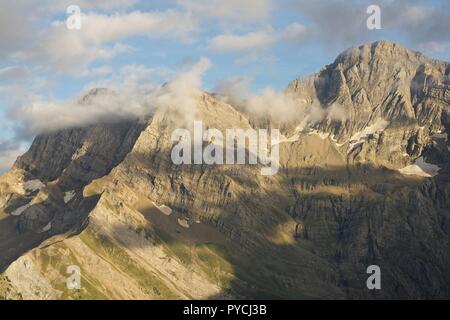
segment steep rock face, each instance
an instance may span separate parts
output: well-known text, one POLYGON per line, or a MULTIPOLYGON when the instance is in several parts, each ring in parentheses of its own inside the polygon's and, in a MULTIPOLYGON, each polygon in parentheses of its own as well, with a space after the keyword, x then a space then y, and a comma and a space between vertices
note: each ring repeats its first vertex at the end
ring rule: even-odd
POLYGON ((34 141, 29 151, 18 159, 15 166, 28 172, 43 181, 57 180, 63 189, 70 190, 84 186, 94 179, 104 176, 128 154, 145 125, 136 120, 117 123, 96 125, 85 128, 76 128, 38 136, 34 141))
MULTIPOLYGON (((193 237, 186 243, 194 242, 194 248, 210 244, 224 248, 226 263, 232 266, 234 277, 221 284, 222 293, 228 293, 235 297, 250 297, 254 296, 269 297, 343 297, 341 290, 335 287, 336 280, 332 264, 321 259, 304 248, 305 244, 298 245, 294 239, 295 220, 288 214, 287 209, 294 200, 284 176, 265 177, 260 174, 260 165, 219 165, 215 166, 201 165, 174 165, 170 157, 173 144, 169 136, 177 126, 168 112, 161 112, 154 115, 129 154, 106 178, 97 181, 102 191, 114 194, 113 207, 127 206, 136 207, 144 199, 149 199, 157 206, 169 206, 175 221, 164 225, 164 230, 173 229, 174 243, 184 242, 183 237, 193 237), (283 263, 273 262, 277 258, 289 264, 288 268, 283 263), (279 250, 284 247, 292 246, 292 250, 279 250), (298 276, 289 275, 288 269, 298 276)), ((223 130, 230 128, 250 129, 249 121, 230 106, 204 93, 199 99, 197 109, 205 127, 223 130)), ((149 217, 149 224, 161 229, 163 217, 149 217)), ((329 161, 338 161, 339 153, 330 146, 324 146, 336 154, 329 161)), ((213 293, 210 298, 222 296, 213 293)))
MULTIPOLYGON (((16 248, 0 261, 6 270, 1 279, 10 296, 29 298, 150 298, 448 298, 450 291, 450 219, 448 130, 448 64, 429 60, 421 55, 387 42, 380 42, 348 51, 317 75, 294 81, 286 91, 312 103, 317 99, 325 109, 338 102, 346 111, 346 121, 323 120, 280 142, 280 171, 275 176, 261 176, 261 165, 174 165, 171 159, 171 132, 183 125, 170 109, 156 111, 145 124, 134 121, 66 130, 38 137, 28 153, 18 160, 14 169, 0 179, 0 204, 4 211, 0 218, 0 229, 8 231, 0 239, 1 252, 16 248), (435 177, 406 175, 396 170, 414 162, 420 155, 441 167, 435 177), (84 281, 81 290, 71 291, 65 287, 66 268, 71 265, 81 266, 84 281), (374 263, 382 269, 382 291, 368 291, 366 268, 374 263)), ((207 94, 198 95, 196 116, 208 128, 258 128, 255 123, 229 105, 207 94)), ((288 137, 303 119, 293 119, 294 128, 282 128, 288 137)))
MULTIPOLYGON (((141 120, 127 120, 119 122, 92 125, 87 127, 66 129, 37 136, 29 150, 22 156, 18 158, 12 170, 0 178, 0 207, 5 216, 2 220, 2 239, 0 247, 5 253, 0 260, 0 270, 29 250, 54 235, 76 233, 83 228, 89 213, 98 200, 97 196, 90 199, 82 197, 82 189, 93 180, 104 176, 128 154, 145 125, 141 120)), ((99 90, 93 90, 81 99, 85 104, 94 95, 99 94, 99 90)))
POLYGON ((360 162, 367 161, 394 168, 399 168, 419 157, 432 143, 432 135, 445 131, 448 125, 450 88, 450 65, 444 62, 431 60, 419 53, 406 49, 387 41, 379 41, 372 44, 350 49, 339 56, 333 64, 327 66, 318 73, 308 78, 297 79, 289 85, 286 91, 309 102, 318 101, 326 110, 337 104, 344 110, 345 120, 329 117, 311 126, 322 132, 330 133, 339 144, 345 144, 348 153, 360 162))

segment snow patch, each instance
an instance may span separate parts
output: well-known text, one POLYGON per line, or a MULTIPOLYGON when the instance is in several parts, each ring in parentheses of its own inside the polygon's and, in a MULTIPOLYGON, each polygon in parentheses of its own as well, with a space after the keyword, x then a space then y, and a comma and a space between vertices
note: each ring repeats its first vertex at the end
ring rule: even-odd
POLYGON ((416 159, 415 163, 411 165, 409 165, 401 169, 399 169, 399 172, 405 175, 415 175, 425 177, 432 177, 438 174, 440 167, 436 165, 432 164, 426 162, 423 157, 419 157, 421 158, 416 159))
POLYGON ((52 224, 50 221, 47 225, 42 228, 41 233, 47 232, 47 231, 51 230, 52 226, 52 224))
POLYGON ((64 197, 64 201, 66 204, 72 200, 76 194, 75 191, 72 190, 72 191, 65 192, 64 197))
POLYGON ((161 206, 158 205, 154 202, 152 202, 154 206, 164 214, 168 216, 170 216, 172 212, 172 209, 169 207, 165 205, 161 205, 161 206))
POLYGON ((190 227, 188 221, 185 219, 180 219, 178 218, 177 220, 179 225, 180 225, 185 228, 189 228, 190 227))
POLYGON ((338 141, 334 135, 333 135, 329 137, 331 138, 330 139, 334 142, 336 146, 340 147, 344 145, 349 141, 347 140, 341 143, 338 143, 338 141))
POLYGON ((299 133, 304 130, 308 123, 310 116, 311 115, 306 115, 308 116, 305 116, 301 123, 295 128, 295 132, 298 133, 299 133))
POLYGON ((354 134, 350 139, 350 143, 349 147, 348 152, 349 153, 355 149, 357 147, 363 144, 368 139, 370 135, 374 134, 374 133, 383 131, 389 124, 389 122, 383 119, 378 119, 375 123, 354 134))
POLYGON ((40 179, 34 179, 36 180, 31 180, 24 183, 24 189, 27 191, 34 191, 43 189, 45 186, 46 185, 39 180, 40 179))
MULTIPOLYGON (((288 138, 286 136, 282 135, 281 136, 278 144, 292 142, 298 141, 300 138, 298 133, 295 134, 288 138)), ((277 144, 273 144, 272 146, 276 145, 277 144)))
POLYGON ((309 132, 308 135, 316 135, 318 136, 323 140, 327 139, 330 135, 330 133, 322 132, 317 131, 319 130, 313 130, 309 132))
POLYGON ((26 204, 26 205, 20 207, 15 210, 10 214, 13 216, 19 216, 26 210, 30 207, 30 204, 26 204))

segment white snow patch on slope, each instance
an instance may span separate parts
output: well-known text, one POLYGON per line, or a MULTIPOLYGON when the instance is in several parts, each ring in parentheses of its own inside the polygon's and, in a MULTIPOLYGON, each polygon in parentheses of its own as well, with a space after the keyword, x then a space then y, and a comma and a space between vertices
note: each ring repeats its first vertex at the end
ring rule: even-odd
POLYGON ((47 225, 42 228, 41 233, 47 232, 47 231, 51 230, 52 226, 52 224, 50 221, 47 225))
POLYGON ((10 214, 13 216, 20 216, 24 211, 30 207, 30 204, 26 204, 26 205, 20 207, 15 210, 10 214))
POLYGON ((330 138, 335 144, 336 146, 340 147, 347 143, 349 141, 347 140, 341 143, 338 143, 338 141, 335 136, 336 135, 331 135, 330 138))
POLYGON ((310 117, 310 115, 306 115, 308 116, 305 116, 301 123, 295 128, 295 132, 298 133, 304 130, 306 127, 309 121, 310 117))
MULTIPOLYGON (((280 139, 278 144, 292 142, 298 141, 300 138, 298 133, 295 134, 288 138, 284 135, 282 135, 281 134, 280 139)), ((273 144, 272 146, 276 145, 277 144, 273 144)))
POLYGON ((375 123, 354 134, 350 139, 350 143, 349 147, 348 152, 349 153, 355 149, 357 147, 362 144, 367 140, 369 136, 377 132, 380 132, 384 130, 389 124, 389 122, 383 119, 378 119, 375 123))
MULTIPOLYGON (((343 143, 338 143, 338 142, 334 135, 329 134, 331 133, 326 132, 322 132, 315 129, 308 131, 307 135, 315 135, 319 137, 320 139, 324 140, 328 138, 337 146, 340 147, 344 145, 348 141, 344 141, 343 143)), ((286 136, 282 135, 279 143, 294 142, 300 140, 301 132, 296 129, 296 133, 291 136, 291 137, 287 138, 286 136)))
POLYGON ((65 192, 64 199, 64 201, 66 204, 73 199, 76 194, 75 191, 72 190, 72 191, 65 192))
POLYGON ((415 175, 425 177, 432 177, 438 174, 440 167, 436 165, 428 163, 422 158, 424 157, 419 157, 421 158, 416 159, 415 163, 411 165, 409 165, 401 169, 399 169, 399 172, 405 175, 415 175))
POLYGON ((187 220, 183 219, 178 219, 178 224, 185 228, 189 228, 190 227, 187 220))
POLYGON ((319 130, 313 130, 309 132, 308 135, 316 135, 318 136, 323 140, 327 139, 330 135, 330 133, 322 132, 317 131, 319 130))
POLYGON ((168 216, 170 216, 172 212, 172 209, 169 207, 165 205, 161 205, 161 206, 158 205, 154 202, 153 201, 153 205, 164 214, 168 216))
POLYGON ((25 190, 29 191, 33 191, 40 190, 45 187, 45 184, 40 181, 41 180, 36 179, 35 180, 31 180, 24 183, 24 186, 25 190))

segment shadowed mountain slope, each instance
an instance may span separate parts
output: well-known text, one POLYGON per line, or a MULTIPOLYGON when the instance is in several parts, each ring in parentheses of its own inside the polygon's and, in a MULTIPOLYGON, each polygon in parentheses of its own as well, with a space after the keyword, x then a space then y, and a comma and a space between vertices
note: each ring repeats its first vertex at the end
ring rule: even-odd
MULTIPOLYGON (((389 42, 382 41, 345 51, 335 61, 313 76, 293 81, 285 91, 305 103, 319 103, 323 111, 337 104, 346 117, 326 117, 317 123, 294 118, 281 129, 284 138, 280 144, 280 171, 274 176, 261 176, 261 165, 174 165, 171 159, 171 134, 181 123, 170 109, 158 110, 144 123, 136 120, 67 129, 38 136, 29 150, 0 181, 0 265, 3 272, 0 278, 0 297, 13 298, 72 299, 97 298, 117 299, 260 298, 295 299, 448 298, 450 293, 450 243, 449 144, 448 140, 450 88, 448 63, 433 60, 389 42), (382 273, 382 290, 371 291, 366 288, 367 266, 380 265, 382 273), (69 291, 65 285, 69 265, 81 266, 82 289, 69 291)), ((247 114, 211 95, 203 93, 198 96, 196 117, 208 128, 263 128, 247 114)))

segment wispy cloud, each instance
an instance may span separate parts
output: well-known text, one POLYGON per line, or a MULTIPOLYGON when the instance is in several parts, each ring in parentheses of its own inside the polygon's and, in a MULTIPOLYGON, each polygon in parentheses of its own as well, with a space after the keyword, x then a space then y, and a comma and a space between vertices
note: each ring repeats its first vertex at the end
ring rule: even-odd
POLYGON ((120 75, 116 79, 123 79, 122 83, 108 83, 113 90, 107 89, 93 90, 82 96, 70 101, 60 101, 35 99, 12 111, 12 116, 20 125, 16 128, 25 136, 27 132, 37 134, 72 127, 80 127, 103 122, 115 122, 127 119, 144 119, 154 112, 157 108, 170 108, 178 112, 181 118, 193 118, 195 115, 198 96, 201 92, 203 74, 210 68, 211 63, 207 58, 202 58, 188 69, 179 72, 163 85, 148 82, 148 75, 158 73, 162 70, 148 69, 141 66, 131 65, 123 68, 120 75))
POLYGON ((429 43, 440 44, 444 45, 450 43, 450 33, 445 31, 450 29, 450 3, 446 0, 429 2, 418 0, 380 0, 376 1, 364 0, 318 0, 314 1, 306 0, 290 1, 289 8, 297 12, 308 28, 308 40, 327 46, 336 46, 340 49, 376 39, 388 33, 392 35, 403 36, 408 41, 410 46, 419 47, 429 43), (381 12, 381 21, 382 29, 378 31, 369 30, 366 26, 366 20, 368 16, 366 12, 367 7, 373 4, 379 5, 381 12))
POLYGON ((20 66, 9 66, 11 67, 0 68, 0 83, 1 81, 10 82, 14 82, 18 81, 23 80, 29 77, 31 74, 30 70, 28 68, 20 66))
POLYGON ((230 34, 226 35, 221 35, 213 38, 210 43, 211 48, 216 51, 235 51, 250 50, 254 50, 267 47, 271 45, 275 42, 275 38, 273 32, 270 30, 268 31, 250 32, 250 33, 239 35, 230 34))
POLYGON ((177 0, 177 2, 180 6, 200 19, 217 19, 217 18, 234 21, 249 22, 270 20, 271 13, 274 9, 275 5, 272 0, 248 0, 244 1, 240 0, 229 0, 225 1, 221 0, 177 0))
POLYGON ((267 27, 264 31, 251 32, 243 34, 225 34, 214 37, 210 42, 210 48, 216 51, 222 52, 231 51, 231 52, 242 51, 256 50, 269 47, 279 41, 299 41, 306 31, 306 29, 302 24, 294 23, 285 27, 285 29, 279 30, 275 30, 271 27, 267 27))
POLYGON ((0 142, 0 174, 1 174, 10 168, 11 166, 17 158, 19 156, 25 152, 25 150, 22 146, 13 144, 9 142, 0 142))
POLYGON ((321 106, 317 100, 310 103, 296 96, 283 91, 277 91, 272 87, 268 86, 261 90, 254 92, 250 91, 251 79, 247 77, 236 77, 234 78, 224 79, 218 82, 214 89, 221 95, 222 99, 243 110, 251 116, 257 119, 269 119, 280 125, 288 123, 292 121, 298 123, 301 119, 305 120, 304 124, 314 124, 326 118, 336 121, 343 121, 346 119, 344 110, 340 105, 336 104, 328 106, 321 106))
POLYGON ((129 13, 108 15, 104 14, 87 14, 82 16, 82 30, 67 30, 64 21, 55 21, 48 33, 41 40, 43 44, 40 51, 34 51, 22 54, 23 56, 50 67, 57 71, 79 73, 87 68, 92 62, 111 58, 118 54, 130 52, 134 49, 126 44, 119 42, 125 39, 136 36, 157 37, 172 37, 188 41, 191 34, 197 30, 196 25, 189 14, 174 11, 160 12, 146 12, 135 11, 129 13))

